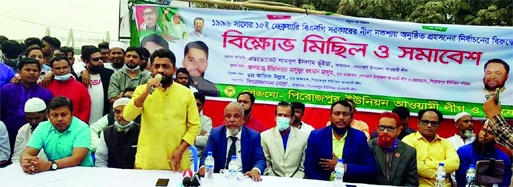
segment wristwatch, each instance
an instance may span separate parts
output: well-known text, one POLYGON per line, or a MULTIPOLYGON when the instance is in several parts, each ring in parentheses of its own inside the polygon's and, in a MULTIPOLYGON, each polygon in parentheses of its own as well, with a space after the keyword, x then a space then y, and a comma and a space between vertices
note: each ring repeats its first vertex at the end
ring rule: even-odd
POLYGON ((50 170, 57 170, 58 168, 58 166, 56 162, 54 161, 53 160, 51 166, 50 170))

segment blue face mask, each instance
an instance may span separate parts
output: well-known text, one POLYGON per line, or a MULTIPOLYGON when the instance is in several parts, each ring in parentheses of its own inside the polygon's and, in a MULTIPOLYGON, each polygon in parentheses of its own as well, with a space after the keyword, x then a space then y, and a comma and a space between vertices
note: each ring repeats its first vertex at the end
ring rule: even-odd
POLYGON ((63 75, 55 76, 54 79, 60 81, 66 81, 70 79, 72 75, 70 74, 72 73, 70 73, 63 75))
POLYGON ((276 120, 276 126, 277 126, 279 131, 283 131, 289 128, 290 126, 290 121, 292 121, 288 118, 284 117, 277 117, 276 120))

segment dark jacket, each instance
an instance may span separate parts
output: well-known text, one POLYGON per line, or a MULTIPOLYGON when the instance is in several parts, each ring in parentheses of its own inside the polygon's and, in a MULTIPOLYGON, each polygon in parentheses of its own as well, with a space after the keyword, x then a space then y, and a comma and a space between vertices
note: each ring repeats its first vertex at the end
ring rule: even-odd
POLYGON ((106 127, 103 132, 108 151, 108 161, 107 166, 110 168, 134 169, 135 156, 137 149, 138 138, 140 130, 140 125, 134 124, 126 133, 122 132, 118 132, 114 125, 106 127))
POLYGON ((419 186, 417 170, 417 165, 416 150, 412 147, 406 144, 399 140, 395 151, 393 154, 392 161, 391 180, 389 184, 385 184, 385 179, 386 163, 384 153, 381 147, 377 143, 377 139, 371 139, 368 143, 372 153, 373 157, 377 164, 378 172, 376 176, 376 180, 377 184, 383 185, 402 186, 419 186))

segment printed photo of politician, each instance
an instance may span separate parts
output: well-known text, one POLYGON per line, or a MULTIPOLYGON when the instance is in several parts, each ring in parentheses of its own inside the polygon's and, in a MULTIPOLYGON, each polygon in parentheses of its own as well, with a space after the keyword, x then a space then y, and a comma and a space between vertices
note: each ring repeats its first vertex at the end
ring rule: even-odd
POLYGON ((503 103, 507 104, 513 102, 513 88, 507 89, 505 85, 507 80, 509 76, 510 67, 508 63, 501 59, 491 59, 485 63, 484 68, 484 75, 483 79, 484 89, 484 93, 485 97, 482 98, 483 101, 489 97, 495 95, 496 88, 500 88, 500 93, 499 100, 503 103))
POLYGON ((209 36, 203 32, 204 24, 204 19, 200 17, 198 17, 194 19, 194 31, 190 32, 189 35, 191 38, 191 40, 202 40, 202 38, 205 38, 209 36))
POLYGON ((184 58, 182 62, 182 67, 186 68, 190 75, 192 81, 190 81, 190 86, 195 87, 198 91, 203 93, 204 95, 209 96, 218 97, 219 93, 218 89, 216 88, 215 84, 205 79, 204 75, 208 67, 208 63, 209 48, 204 42, 200 41, 189 42, 185 47, 184 52, 184 58))
POLYGON ((162 32, 162 30, 158 24, 158 13, 156 7, 152 6, 147 6, 149 7, 144 8, 143 13, 143 18, 144 22, 139 26, 139 30, 142 31, 142 30, 149 31, 162 32))
POLYGON ((155 33, 145 36, 141 41, 141 45, 139 46, 146 48, 152 55, 154 51, 155 51, 162 48, 169 49, 169 45, 167 41, 161 36, 155 33))

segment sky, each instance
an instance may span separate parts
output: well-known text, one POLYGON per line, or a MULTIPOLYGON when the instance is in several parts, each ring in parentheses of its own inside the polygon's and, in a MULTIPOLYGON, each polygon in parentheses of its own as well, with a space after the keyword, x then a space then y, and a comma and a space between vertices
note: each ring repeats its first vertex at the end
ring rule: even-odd
POLYGON ((111 39, 117 39, 118 27, 119 1, 113 0, 33 0, 11 1, 7 2, 3 0, 0 7, 0 35, 4 35, 10 39, 23 39, 29 37, 40 37, 45 36, 46 28, 50 27, 51 36, 67 37, 69 29, 73 29, 74 38, 99 38, 101 39, 106 37, 106 32, 109 31, 111 39))

